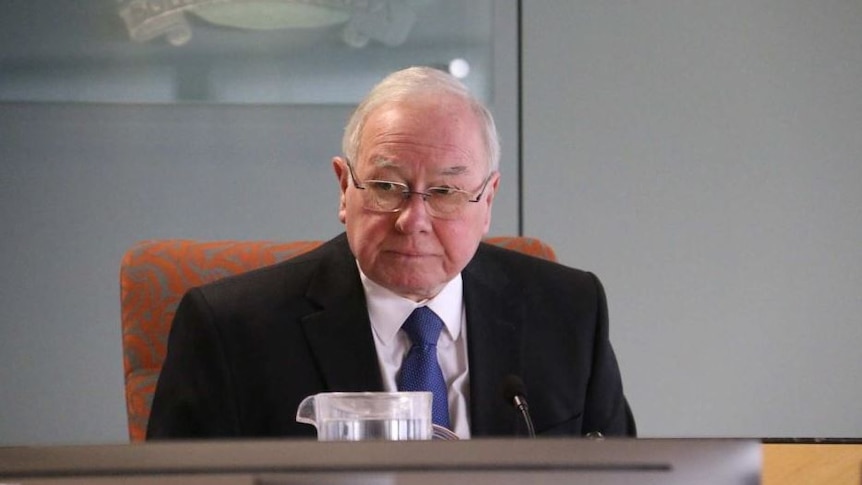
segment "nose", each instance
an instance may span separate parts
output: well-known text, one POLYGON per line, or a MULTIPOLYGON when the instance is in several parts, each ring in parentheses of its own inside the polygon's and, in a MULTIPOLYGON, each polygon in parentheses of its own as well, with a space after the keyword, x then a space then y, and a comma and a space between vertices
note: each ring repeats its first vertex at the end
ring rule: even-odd
POLYGON ((431 217, 428 211, 424 196, 420 193, 410 193, 404 202, 396 217, 396 228, 403 233, 410 233, 427 231, 431 229, 431 217))

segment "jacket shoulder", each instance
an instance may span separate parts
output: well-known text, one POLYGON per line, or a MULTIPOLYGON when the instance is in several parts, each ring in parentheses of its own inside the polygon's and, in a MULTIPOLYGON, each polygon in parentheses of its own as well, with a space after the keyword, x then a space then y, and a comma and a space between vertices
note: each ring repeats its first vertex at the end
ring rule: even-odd
POLYGON ((234 275, 194 288, 210 305, 228 304, 241 306, 269 301, 285 301, 304 296, 311 282, 323 267, 337 267, 344 264, 348 269, 352 263, 352 257, 345 241, 335 238, 304 254, 270 265, 234 275))

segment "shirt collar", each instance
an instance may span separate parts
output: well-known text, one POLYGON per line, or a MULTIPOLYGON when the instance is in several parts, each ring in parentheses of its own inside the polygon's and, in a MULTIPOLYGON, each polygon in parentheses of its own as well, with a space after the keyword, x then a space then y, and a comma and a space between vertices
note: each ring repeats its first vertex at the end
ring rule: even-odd
POLYGON ((405 320, 416 307, 428 306, 440 317, 453 341, 457 340, 461 331, 463 300, 463 282, 460 273, 447 283, 437 295, 430 299, 418 302, 405 298, 378 284, 366 276, 360 268, 359 270, 373 331, 384 345, 392 343, 405 320))

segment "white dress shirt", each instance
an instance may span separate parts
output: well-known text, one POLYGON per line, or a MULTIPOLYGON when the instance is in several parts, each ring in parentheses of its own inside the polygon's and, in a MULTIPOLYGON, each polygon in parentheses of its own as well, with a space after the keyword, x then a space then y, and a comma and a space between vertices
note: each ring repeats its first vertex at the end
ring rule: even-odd
POLYGON ((448 283, 438 295, 431 299, 418 303, 402 297, 370 280, 360 269, 361 280, 364 287, 368 310, 385 391, 392 392, 397 391, 397 375, 402 363, 412 344, 406 333, 400 330, 403 323, 416 307, 427 306, 439 316, 445 325, 445 331, 441 331, 437 346, 438 360, 448 388, 448 403, 452 430, 462 439, 470 439, 469 416, 469 381, 466 336, 466 320, 463 301, 463 282, 460 274, 448 283))

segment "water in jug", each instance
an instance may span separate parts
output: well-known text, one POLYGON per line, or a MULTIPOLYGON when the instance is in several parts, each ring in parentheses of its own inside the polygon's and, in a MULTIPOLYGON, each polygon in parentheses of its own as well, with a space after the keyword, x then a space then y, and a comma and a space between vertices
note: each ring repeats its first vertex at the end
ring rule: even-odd
POLYGON ((298 407, 296 421, 316 426, 319 441, 405 440, 430 440, 434 435, 432 428, 432 394, 428 392, 336 392, 317 394, 304 399, 298 407))

